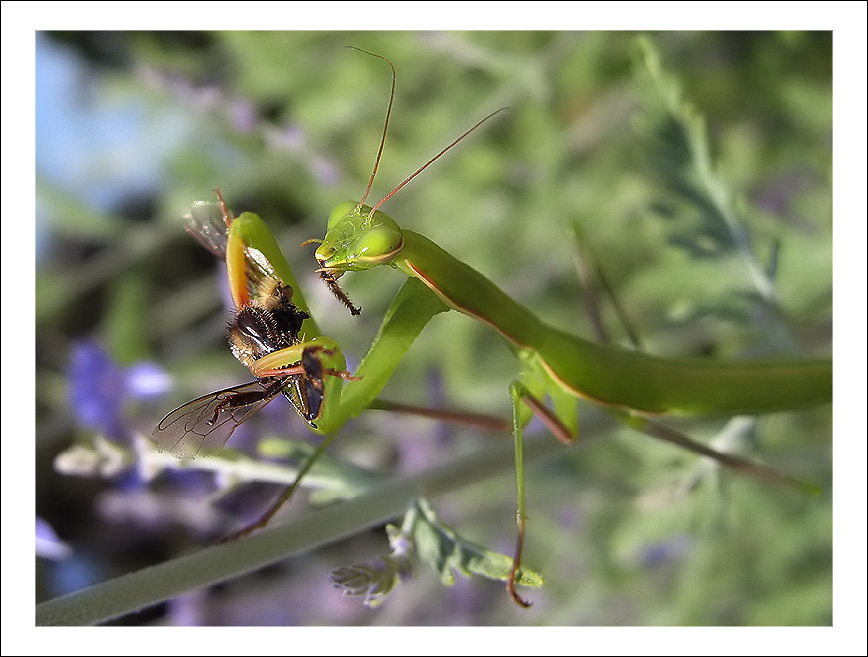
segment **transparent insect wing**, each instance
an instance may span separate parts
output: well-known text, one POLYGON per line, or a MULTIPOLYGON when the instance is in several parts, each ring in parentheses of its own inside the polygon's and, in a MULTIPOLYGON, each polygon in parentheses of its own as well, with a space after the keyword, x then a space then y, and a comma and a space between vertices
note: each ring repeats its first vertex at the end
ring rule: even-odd
MULTIPOLYGON (((221 260, 225 260, 228 240, 228 228, 219 203, 198 200, 190 209, 186 215, 186 231, 205 248, 221 260)), ((264 254, 254 248, 245 248, 245 276, 250 294, 255 298, 261 290, 267 288, 269 281, 282 284, 273 267, 264 254)))
POLYGON ((197 201, 190 209, 185 217, 187 222, 186 231, 192 236, 206 249, 222 260, 225 259, 226 246, 228 237, 226 225, 221 208, 217 203, 205 201, 197 201))
POLYGON ((250 418, 274 398, 283 388, 275 383, 266 388, 258 381, 252 381, 241 385, 210 393, 181 406, 165 416, 155 429, 154 436, 161 451, 166 451, 177 458, 191 459, 212 454, 222 449, 237 427, 250 418))

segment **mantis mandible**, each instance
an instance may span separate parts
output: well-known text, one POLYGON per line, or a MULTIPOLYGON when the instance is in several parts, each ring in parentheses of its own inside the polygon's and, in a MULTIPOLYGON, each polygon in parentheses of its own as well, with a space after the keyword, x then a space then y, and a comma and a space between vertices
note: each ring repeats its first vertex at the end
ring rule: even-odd
POLYGON ((652 436, 673 442, 759 476, 788 480, 775 472, 711 450, 657 423, 654 417, 662 413, 707 416, 757 414, 796 409, 827 403, 832 399, 832 361, 785 359, 726 362, 680 358, 663 358, 611 345, 597 344, 548 325, 503 292, 481 273, 446 252, 425 236, 399 227, 398 223, 379 209, 388 199, 469 134, 501 110, 488 115, 409 176, 374 206, 366 205, 384 147, 395 90, 395 70, 389 59, 367 52, 386 61, 392 69, 392 88, 382 137, 369 182, 361 201, 342 202, 330 214, 324 239, 307 241, 319 243, 315 255, 323 281, 354 314, 358 312, 336 282, 347 271, 364 271, 386 264, 425 286, 414 291, 417 296, 435 296, 446 308, 454 309, 490 326, 504 339, 524 367, 521 376, 511 383, 516 468, 518 533, 513 566, 506 586, 512 598, 523 607, 530 604, 515 591, 525 529, 522 428, 531 415, 520 406, 524 402, 563 443, 569 443, 576 431, 575 399, 582 398, 604 407, 630 425, 652 436), (551 397, 554 410, 550 410, 539 400, 543 393, 551 397))

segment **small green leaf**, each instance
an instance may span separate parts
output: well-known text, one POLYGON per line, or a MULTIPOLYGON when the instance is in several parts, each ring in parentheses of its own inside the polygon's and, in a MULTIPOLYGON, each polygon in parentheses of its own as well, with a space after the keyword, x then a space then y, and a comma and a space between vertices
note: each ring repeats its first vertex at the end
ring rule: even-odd
POLYGON ((378 556, 373 563, 358 563, 332 570, 329 580, 335 587, 343 589, 344 595, 355 596, 365 595, 364 605, 372 608, 380 605, 399 582, 408 579, 413 576, 412 551, 412 544, 408 543, 406 535, 394 526, 388 525, 386 529, 393 550, 392 554, 378 556))
MULTIPOLYGON (((509 556, 493 552, 461 537, 439 519, 427 500, 421 498, 416 501, 417 516, 411 532, 420 559, 433 567, 440 573, 443 583, 452 585, 456 573, 468 577, 476 575, 495 580, 508 581, 514 559, 509 556)), ((521 568, 518 573, 517 582, 521 586, 539 587, 543 585, 543 579, 538 573, 526 568, 521 568)))
MULTIPOLYGON (((494 580, 507 581, 511 573, 513 557, 493 552, 462 538, 442 522, 426 499, 418 498, 406 513, 402 529, 389 524, 386 529, 393 553, 376 557, 373 563, 356 563, 333 570, 330 574, 330 581, 346 595, 365 596, 364 605, 371 607, 379 606, 400 581, 408 579, 413 575, 413 559, 417 557, 437 570, 444 585, 454 585, 456 573, 466 577, 479 576, 494 580)), ((516 580, 519 585, 538 588, 543 585, 543 577, 531 570, 520 567, 516 580)))
POLYGON ((358 563, 336 569, 331 572, 329 578, 332 584, 338 588, 342 589, 345 595, 358 596, 365 595, 364 605, 370 607, 379 606, 402 579, 400 564, 388 557, 379 557, 374 564, 358 563))

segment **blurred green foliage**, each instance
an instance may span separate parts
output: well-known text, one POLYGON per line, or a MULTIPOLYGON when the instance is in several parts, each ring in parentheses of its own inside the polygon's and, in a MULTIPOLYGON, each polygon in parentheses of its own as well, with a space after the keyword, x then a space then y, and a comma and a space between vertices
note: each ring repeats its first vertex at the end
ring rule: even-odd
MULTIPOLYGON (((655 87, 643 73, 636 33, 510 32, 41 33, 41 44, 77 62, 83 82, 74 101, 108 121, 132 107, 137 120, 126 126, 143 148, 122 151, 158 173, 102 205, 87 193, 108 172, 130 165, 94 148, 82 173, 58 179, 37 167, 37 222, 41 240, 37 260, 37 508, 67 540, 93 544, 106 576, 132 568, 127 546, 99 539, 107 531, 89 506, 97 488, 51 474, 51 457, 81 433, 69 420, 63 371, 73 338, 96 335, 121 363, 155 359, 177 378, 175 394, 135 417, 145 431, 174 404, 248 377, 225 349, 217 264, 182 232, 185 209, 219 186, 234 211, 254 210, 271 225, 299 276, 308 271, 306 293, 320 326, 340 343, 351 362, 363 355, 401 278, 390 270, 343 278, 345 290, 365 311, 353 319, 316 280, 312 250, 298 244, 323 234, 329 211, 337 202, 360 198, 370 175, 388 99, 389 69, 383 62, 342 46, 351 45, 389 57, 398 73, 391 127, 371 199, 375 202, 482 116, 502 106, 510 107, 404 188, 383 208, 403 226, 424 233, 551 323, 581 335, 591 335, 574 266, 573 227, 578 227, 599 258, 646 349, 659 354, 722 357, 791 352, 828 356, 831 343, 831 33, 660 33, 649 38, 670 84, 655 87), (735 257, 703 218, 703 196, 677 176, 684 150, 660 122, 667 101, 686 102, 708 136, 707 162, 719 193, 743 229, 735 257), (755 287, 757 271, 773 282, 773 303, 755 287)), ((529 472, 528 565, 547 577, 531 611, 514 610, 499 586, 486 585, 460 613, 433 576, 410 585, 373 612, 336 598, 325 579, 329 565, 306 565, 324 591, 288 622, 365 624, 822 625, 831 624, 831 422, 828 409, 763 418, 747 442, 753 456, 824 487, 818 500, 710 471, 696 477, 697 460, 627 431, 529 472)), ((442 377, 448 403, 507 417, 514 360, 491 330, 453 313, 436 318, 400 366, 385 395, 408 403, 431 404, 431 373, 442 377)), ((444 501, 450 522, 468 537, 509 551, 514 483, 505 477, 444 501)), ((398 441, 408 432, 373 413, 352 439, 376 453, 378 441, 398 441)), ((686 425, 703 440, 721 428, 723 422, 686 425)), ((623 334, 609 303, 602 316, 616 340, 623 334)), ((282 596, 271 583, 262 596, 282 596)))

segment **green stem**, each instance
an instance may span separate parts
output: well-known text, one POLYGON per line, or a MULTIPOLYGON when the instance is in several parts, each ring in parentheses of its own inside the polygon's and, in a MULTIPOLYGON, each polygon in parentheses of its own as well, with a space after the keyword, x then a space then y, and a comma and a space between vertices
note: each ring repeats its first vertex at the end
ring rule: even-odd
MULTIPOLYGON (((416 473, 374 488, 362 496, 317 510, 284 524, 266 528, 241 540, 207 547, 194 554, 181 557, 150 567, 38 604, 36 608, 36 625, 95 625, 161 602, 197 588, 221 582, 287 558, 345 538, 403 514, 410 500, 420 496, 431 497, 458 490, 492 476, 511 473, 514 466, 513 445, 507 440, 469 456, 464 456, 422 473, 416 473)), ((565 448, 546 433, 526 439, 525 459, 531 461, 564 452, 565 448)), ((606 415, 594 409, 589 409, 583 424, 583 438, 600 435, 613 426, 606 415)))

